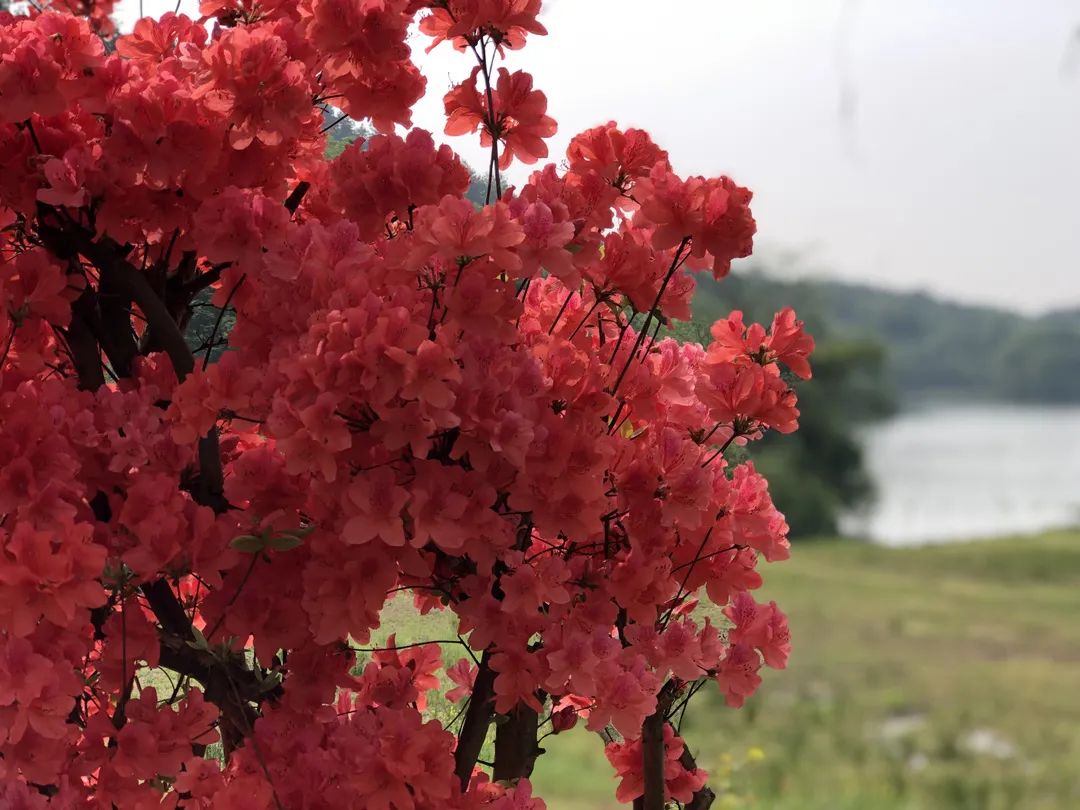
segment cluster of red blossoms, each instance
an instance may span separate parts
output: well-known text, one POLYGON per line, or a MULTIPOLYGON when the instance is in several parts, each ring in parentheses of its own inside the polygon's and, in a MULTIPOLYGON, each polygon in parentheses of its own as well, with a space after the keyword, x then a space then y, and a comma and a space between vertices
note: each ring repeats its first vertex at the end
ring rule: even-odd
POLYGON ((543 33, 538 0, 203 0, 200 21, 176 14, 142 20, 107 53, 108 9, 94 2, 0 14, 0 530, 0 806, 16 808, 542 809, 528 781, 543 736, 581 724, 604 737, 622 801, 707 807, 713 794, 670 718, 701 686, 713 681, 733 707, 756 690, 762 665, 784 668, 790 647, 786 618, 774 603, 757 604, 758 563, 788 558, 787 527, 751 462, 729 467, 723 451, 773 430, 793 431, 798 415, 790 375, 807 378, 812 341, 789 310, 766 329, 735 314, 715 324, 708 348, 659 334, 672 319, 687 319, 696 270, 722 275, 752 248, 751 194, 727 178, 680 178, 647 133, 606 123, 572 139, 563 169, 546 164, 518 188, 503 188, 501 168, 546 157, 555 125, 530 75, 494 68, 498 56, 543 33), (476 133, 491 150, 489 204, 478 208, 463 198, 471 175, 456 155, 420 129, 398 136, 425 84, 405 41, 415 21, 434 46, 447 40, 478 64, 445 98, 448 134, 476 133), (433 626, 456 625, 456 656, 436 644, 386 645, 360 660, 390 598, 410 599, 433 626), (237 316, 223 357, 213 364, 183 338, 197 296, 208 290, 237 316), (329 102, 384 132, 327 163, 321 125, 329 102), (434 688, 462 710, 445 724, 424 713, 434 688), (492 771, 477 765, 489 734, 495 736, 492 771))

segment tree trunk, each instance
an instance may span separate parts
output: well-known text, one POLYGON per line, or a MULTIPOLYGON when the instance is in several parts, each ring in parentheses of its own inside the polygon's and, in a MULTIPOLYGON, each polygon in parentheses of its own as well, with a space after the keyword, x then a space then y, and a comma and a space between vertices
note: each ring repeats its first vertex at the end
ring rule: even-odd
POLYGON ((537 742, 538 714, 534 709, 520 702, 496 728, 495 753, 493 776, 496 781, 517 779, 530 776, 539 752, 537 742))
POLYGON ((645 719, 642 729, 642 745, 644 788, 642 799, 642 810, 664 810, 665 800, 664 766, 665 762, 664 727, 666 723, 666 705, 662 703, 654 714, 645 719))

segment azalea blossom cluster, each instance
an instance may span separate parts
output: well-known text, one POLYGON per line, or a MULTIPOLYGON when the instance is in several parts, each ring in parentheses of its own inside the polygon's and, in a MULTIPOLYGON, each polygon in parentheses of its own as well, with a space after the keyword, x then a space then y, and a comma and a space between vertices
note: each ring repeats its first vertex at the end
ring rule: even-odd
POLYGON ((600 735, 619 779, 618 799, 657 809, 670 799, 703 809, 713 794, 672 722, 679 705, 710 683, 736 708, 759 686, 761 666, 784 668, 790 647, 786 617, 775 604, 755 602, 759 564, 788 558, 787 527, 752 462, 728 465, 725 450, 798 425, 792 377, 809 378, 812 341, 789 309, 764 328, 735 313, 713 325, 710 346, 678 342, 659 330, 689 315, 697 271, 721 277, 752 248, 751 193, 728 178, 680 177, 646 131, 605 123, 572 138, 562 166, 542 165, 519 187, 504 187, 502 170, 546 158, 556 124, 530 74, 495 67, 498 57, 544 33, 538 0, 202 0, 199 20, 175 13, 141 20, 106 53, 101 3, 0 13, 0 423, 0 806, 77 808, 543 808, 529 781, 541 737, 581 724, 600 735), (477 62, 445 96, 447 135, 476 134, 491 152, 488 203, 478 208, 464 198, 471 174, 453 151, 419 128, 398 135, 426 87, 406 41, 415 23, 432 48, 446 42, 477 62), (407 599, 436 627, 452 616, 459 654, 447 656, 440 644, 386 642, 361 661, 390 599, 407 599), (237 317, 220 360, 184 342, 184 329, 205 291, 237 317), (328 163, 322 122, 328 102, 381 131, 328 163), (445 725, 424 714, 434 688, 462 710, 445 725), (494 769, 477 762, 494 729, 494 769))

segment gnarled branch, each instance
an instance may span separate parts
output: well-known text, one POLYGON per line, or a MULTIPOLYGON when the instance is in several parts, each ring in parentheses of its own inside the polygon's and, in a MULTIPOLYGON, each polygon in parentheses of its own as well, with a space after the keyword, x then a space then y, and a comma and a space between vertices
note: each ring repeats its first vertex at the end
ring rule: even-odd
MULTIPOLYGON (((168 355, 179 380, 183 381, 194 369, 194 359, 179 327, 165 303, 152 288, 146 275, 125 259, 123 247, 107 236, 94 240, 89 232, 76 226, 65 229, 78 252, 90 260, 106 278, 139 306, 147 320, 147 324, 168 355)), ((200 504, 211 506, 217 513, 229 508, 223 494, 224 484, 217 430, 212 429, 198 441, 199 486, 193 495, 200 504)))

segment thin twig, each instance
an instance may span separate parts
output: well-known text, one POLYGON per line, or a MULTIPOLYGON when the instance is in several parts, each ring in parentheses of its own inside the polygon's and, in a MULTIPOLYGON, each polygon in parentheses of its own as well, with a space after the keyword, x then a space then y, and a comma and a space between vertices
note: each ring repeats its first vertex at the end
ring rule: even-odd
POLYGON ((706 459, 701 465, 703 468, 709 465, 714 459, 723 454, 737 437, 741 435, 741 433, 735 429, 733 424, 733 434, 721 445, 719 449, 706 459))
POLYGON ((692 572, 711 536, 713 530, 711 527, 705 534, 690 566, 680 585, 676 595, 672 602, 672 606, 661 621, 661 631, 666 628, 675 610, 678 606, 683 595, 684 590, 692 572))
POLYGON ((554 331, 571 300, 577 291, 571 290, 565 298, 552 323, 547 333, 550 337, 554 331))
POLYGON ((210 337, 206 343, 207 346, 202 367, 203 372, 207 369, 210 359, 213 344, 222 321, 232 299, 237 291, 246 279, 246 272, 240 278, 229 293, 222 307, 219 312, 210 337))
POLYGON ((13 344, 16 328, 15 323, 12 322, 6 342, 2 353, 0 353, 0 370, 6 362, 8 355, 13 344))
POLYGON ((239 597, 241 592, 248 581, 260 556, 259 554, 253 554, 250 564, 245 572, 241 581, 238 585, 237 589, 230 598, 222 611, 221 615, 210 630, 204 634, 204 638, 211 639, 222 624, 229 608, 233 606, 239 597))
POLYGON ((332 129, 346 119, 350 117, 348 113, 343 113, 342 115, 329 124, 323 127, 320 131, 320 133, 325 133, 332 129))
POLYGON ((460 637, 456 639, 444 639, 430 640, 385 647, 372 647, 368 648, 354 647, 350 647, 351 651, 369 653, 387 651, 395 651, 402 650, 424 646, 431 644, 461 644, 467 648, 467 645, 460 637))
POLYGON ((668 271, 660 287, 652 306, 646 316, 645 322, 638 333, 637 338, 610 393, 614 395, 618 390, 629 368, 642 344, 663 296, 671 279, 681 264, 682 253, 690 241, 690 237, 683 237, 674 255, 668 271))

